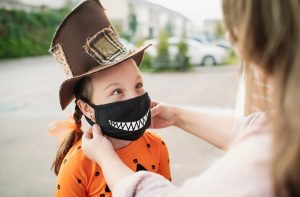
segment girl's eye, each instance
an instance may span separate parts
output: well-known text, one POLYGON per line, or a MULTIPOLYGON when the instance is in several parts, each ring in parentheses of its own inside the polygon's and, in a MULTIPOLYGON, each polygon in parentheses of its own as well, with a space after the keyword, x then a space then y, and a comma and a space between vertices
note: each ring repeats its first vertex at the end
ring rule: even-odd
POLYGON ((137 83, 136 86, 137 90, 138 89, 143 87, 143 83, 137 83))
POLYGON ((113 93, 112 95, 117 95, 122 94, 122 90, 120 89, 116 89, 113 93))

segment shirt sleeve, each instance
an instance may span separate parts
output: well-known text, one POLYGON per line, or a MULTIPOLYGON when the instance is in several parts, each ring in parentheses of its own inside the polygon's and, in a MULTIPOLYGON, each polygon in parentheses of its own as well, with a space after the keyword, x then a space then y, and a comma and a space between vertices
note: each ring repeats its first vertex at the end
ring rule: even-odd
POLYGON ((250 125, 252 125, 258 120, 256 119, 261 119, 266 116, 266 112, 257 112, 252 114, 251 114, 245 117, 241 117, 237 119, 230 133, 230 144, 233 145, 238 137, 239 136, 244 134, 244 133, 250 125))
POLYGON ((164 177, 170 181, 171 181, 170 167, 169 162, 170 164, 168 149, 167 150, 167 146, 163 141, 162 144, 163 142, 162 148, 162 152, 160 160, 160 165, 158 170, 158 174, 162 175, 164 177))
POLYGON ((269 168, 268 164, 269 158, 269 150, 271 143, 271 135, 259 135, 250 137, 244 142, 239 144, 233 149, 229 151, 219 160, 202 173, 190 178, 186 180, 182 186, 178 187, 174 185, 161 175, 152 172, 140 171, 135 173, 123 179, 116 184, 113 191, 113 197, 181 197, 190 196, 213 197, 219 196, 226 197, 256 196, 259 197, 271 197, 272 191, 271 177, 269 173, 269 168))
MULTIPOLYGON (((115 186, 113 192, 114 197, 172 197, 195 196, 201 196, 205 197, 216 196, 232 197, 249 196, 253 196, 262 197, 271 196, 272 192, 272 187, 268 164, 269 162, 270 150, 272 138, 269 131, 258 134, 254 133, 243 141, 237 144, 231 149, 227 153, 204 172, 185 181, 183 185, 179 187, 174 185, 164 177, 158 174, 152 172, 140 171, 133 174, 119 181, 115 186)), ((254 114, 241 120, 236 127, 242 126, 241 127, 238 132, 244 133, 243 127, 254 126, 258 123, 257 118, 261 118, 261 114, 254 114)))
POLYGON ((112 191, 114 197, 131 197, 135 196, 138 197, 167 197, 171 196, 176 192, 178 188, 175 186, 168 180, 164 177, 159 174, 153 173, 154 172, 143 171, 139 171, 130 176, 125 178, 118 183, 115 187, 116 188, 112 191))

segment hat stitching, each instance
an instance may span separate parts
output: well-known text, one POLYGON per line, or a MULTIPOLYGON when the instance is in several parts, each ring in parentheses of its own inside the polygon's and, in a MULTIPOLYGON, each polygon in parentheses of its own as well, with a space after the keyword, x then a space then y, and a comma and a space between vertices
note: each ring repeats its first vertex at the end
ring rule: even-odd
POLYGON ((96 60, 99 64, 104 65, 113 63, 118 61, 126 57, 129 53, 119 40, 115 33, 114 33, 112 29, 108 28, 104 28, 104 29, 98 32, 92 37, 87 39, 87 43, 84 47, 85 51, 96 60))
POLYGON ((113 36, 109 36, 110 33, 113 34, 111 30, 107 28, 97 33, 94 37, 89 40, 88 45, 89 47, 90 45, 92 52, 93 50, 96 55, 96 57, 100 56, 100 61, 103 62, 110 62, 112 61, 121 54, 122 50, 123 52, 122 46, 118 46, 116 40, 115 42, 112 40, 113 36))
POLYGON ((64 71, 66 76, 67 76, 68 79, 73 77, 73 74, 70 66, 67 62, 65 54, 63 50, 63 49, 59 43, 57 44, 48 51, 56 58, 56 59, 60 64, 64 71))

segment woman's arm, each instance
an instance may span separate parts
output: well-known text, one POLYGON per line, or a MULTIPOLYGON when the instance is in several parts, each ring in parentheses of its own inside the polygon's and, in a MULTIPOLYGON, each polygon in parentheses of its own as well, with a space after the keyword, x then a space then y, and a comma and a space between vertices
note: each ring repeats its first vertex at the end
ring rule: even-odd
POLYGON ((230 132, 234 124, 235 120, 235 116, 225 116, 196 111, 186 109, 153 101, 152 104, 151 114, 152 118, 152 128, 162 128, 170 126, 174 126, 178 127, 191 134, 205 140, 210 143, 222 149, 226 149, 229 145, 230 139, 230 132))
POLYGON ((189 196, 245 196, 249 195, 249 188, 255 187, 257 197, 266 189, 266 184, 260 184, 259 180, 266 178, 257 174, 266 171, 265 165, 260 168, 252 165, 254 160, 261 161, 265 161, 266 152, 260 150, 266 150, 265 148, 261 149, 261 145, 271 141, 264 137, 257 141, 249 140, 244 143, 240 143, 234 151, 230 151, 226 154, 205 172, 200 176, 196 176, 186 181, 181 187, 177 187, 160 175, 155 173, 144 171, 140 171, 135 173, 124 164, 115 152, 108 139, 102 135, 100 128, 95 125, 92 130, 88 130, 82 137, 82 150, 88 158, 97 162, 101 167, 108 185, 111 189, 113 196, 120 197, 150 197, 154 196, 158 197, 189 196), (236 187, 236 190, 232 190, 231 187, 236 187))

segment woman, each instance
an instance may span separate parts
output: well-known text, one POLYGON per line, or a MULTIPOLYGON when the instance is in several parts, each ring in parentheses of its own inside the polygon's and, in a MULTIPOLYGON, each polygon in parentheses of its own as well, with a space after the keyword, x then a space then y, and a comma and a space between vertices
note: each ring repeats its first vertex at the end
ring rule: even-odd
POLYGON ((300 95, 299 85, 300 77, 300 0, 223 0, 224 19, 228 30, 230 40, 241 57, 260 77, 266 78, 273 88, 270 94, 272 102, 269 103, 273 110, 269 112, 259 112, 239 120, 232 118, 227 119, 189 111, 184 109, 159 103, 152 103, 152 128, 161 128, 174 125, 217 146, 228 150, 224 157, 202 174, 188 180, 180 187, 176 187, 160 176, 147 172, 141 172, 135 173, 127 168, 117 156, 107 138, 101 134, 99 127, 95 126, 83 135, 83 148, 86 155, 97 162, 102 168, 108 184, 116 197, 121 196, 231 196, 300 196, 300 107, 299 103, 300 95))

